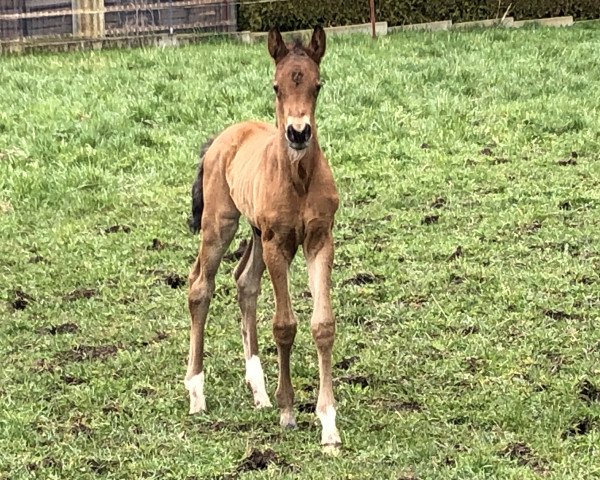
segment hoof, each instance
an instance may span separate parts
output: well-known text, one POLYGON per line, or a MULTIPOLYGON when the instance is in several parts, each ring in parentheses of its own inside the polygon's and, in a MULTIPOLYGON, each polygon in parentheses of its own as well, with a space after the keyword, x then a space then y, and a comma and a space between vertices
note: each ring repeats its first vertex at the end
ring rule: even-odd
POLYGON ((296 421, 292 412, 282 412, 280 418, 280 424, 282 428, 287 429, 293 429, 297 428, 297 426, 296 421))
POLYGON ((325 455, 337 457, 338 455, 339 457, 341 444, 327 444, 322 446, 322 450, 325 455))
POLYGON ((255 406, 257 409, 268 408, 272 407, 272 404, 268 396, 264 395, 255 395, 254 398, 255 406))
POLYGON ((323 431, 321 443, 325 449, 325 447, 333 446, 340 447, 341 445, 341 440, 337 429, 327 432, 323 431))

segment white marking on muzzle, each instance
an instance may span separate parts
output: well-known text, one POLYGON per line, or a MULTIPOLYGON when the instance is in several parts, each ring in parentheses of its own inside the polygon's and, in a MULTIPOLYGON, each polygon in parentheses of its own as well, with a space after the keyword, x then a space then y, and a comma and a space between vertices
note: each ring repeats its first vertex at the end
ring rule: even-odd
POLYGON ((297 132, 302 132, 307 124, 312 127, 310 124, 310 116, 305 115, 301 117, 290 116, 287 118, 286 129, 292 126, 297 132))

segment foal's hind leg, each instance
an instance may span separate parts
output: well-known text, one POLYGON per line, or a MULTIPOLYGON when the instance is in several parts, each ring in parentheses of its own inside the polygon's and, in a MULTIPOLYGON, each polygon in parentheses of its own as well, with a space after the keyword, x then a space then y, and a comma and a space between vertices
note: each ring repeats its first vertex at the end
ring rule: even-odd
POLYGON ((222 257, 232 240, 237 229, 239 215, 235 209, 208 215, 204 215, 202 225, 202 242, 199 255, 189 275, 189 284, 188 303, 191 316, 190 345, 188 364, 185 383, 190 395, 190 413, 196 413, 206 409, 204 393, 204 375, 203 364, 204 334, 205 324, 210 304, 215 288, 215 276, 222 257))
POLYGON ((254 233, 241 261, 234 274, 238 290, 238 300, 242 316, 241 326, 242 338, 246 363, 246 381, 252 391, 256 407, 270 407, 271 403, 265 389, 264 374, 258 354, 258 344, 256 322, 257 299, 260 292, 260 282, 265 269, 262 253, 262 246, 259 234, 254 233))

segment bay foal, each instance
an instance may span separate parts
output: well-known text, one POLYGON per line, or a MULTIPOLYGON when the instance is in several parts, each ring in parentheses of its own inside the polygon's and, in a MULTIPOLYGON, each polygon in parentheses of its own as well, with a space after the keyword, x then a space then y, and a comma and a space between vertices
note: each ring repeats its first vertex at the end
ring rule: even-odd
POLYGON ((290 355, 296 332, 296 322, 289 294, 288 271, 298 247, 302 245, 308 268, 310 289, 314 303, 311 330, 318 352, 320 382, 316 412, 322 424, 322 445, 338 445, 340 440, 335 421, 336 412, 332 384, 332 352, 335 330, 335 322, 330 299, 331 277, 334 250, 332 228, 339 201, 331 170, 319 146, 315 118, 316 101, 321 86, 319 64, 325 52, 326 40, 324 29, 316 27, 308 47, 299 42, 287 46, 276 28, 268 33, 268 51, 275 62, 276 126, 260 122, 244 122, 229 127, 216 137, 203 153, 197 179, 193 188, 192 229, 202 231, 201 249, 189 276, 189 308, 191 316, 190 351, 185 383, 190 395, 190 414, 205 410, 203 355, 204 331, 209 305, 215 289, 215 276, 220 262, 236 232, 240 216, 247 217, 252 227, 252 237, 235 272, 242 323, 241 327, 246 366, 246 380, 252 391, 256 408, 271 406, 258 353, 256 313, 261 278, 266 267, 272 281, 275 298, 273 333, 278 353, 279 377, 275 396, 280 410, 280 422, 283 427, 296 426, 293 410, 294 393, 290 377, 290 355))

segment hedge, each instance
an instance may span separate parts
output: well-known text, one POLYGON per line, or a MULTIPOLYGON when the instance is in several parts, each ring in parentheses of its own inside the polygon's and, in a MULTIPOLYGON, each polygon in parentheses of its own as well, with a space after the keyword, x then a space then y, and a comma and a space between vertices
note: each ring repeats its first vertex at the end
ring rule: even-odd
MULTIPOLYGON (((571 15, 577 20, 600 18, 600 0, 499 0, 395 0, 375 0, 377 21, 387 21, 390 26, 444 20, 459 22, 501 17, 512 3, 509 15, 519 20, 571 15)), ((315 25, 332 26, 366 23, 370 21, 369 0, 291 0, 256 3, 252 0, 241 0, 238 12, 238 30, 265 31, 276 25, 282 30, 293 30, 311 28, 315 25)))

